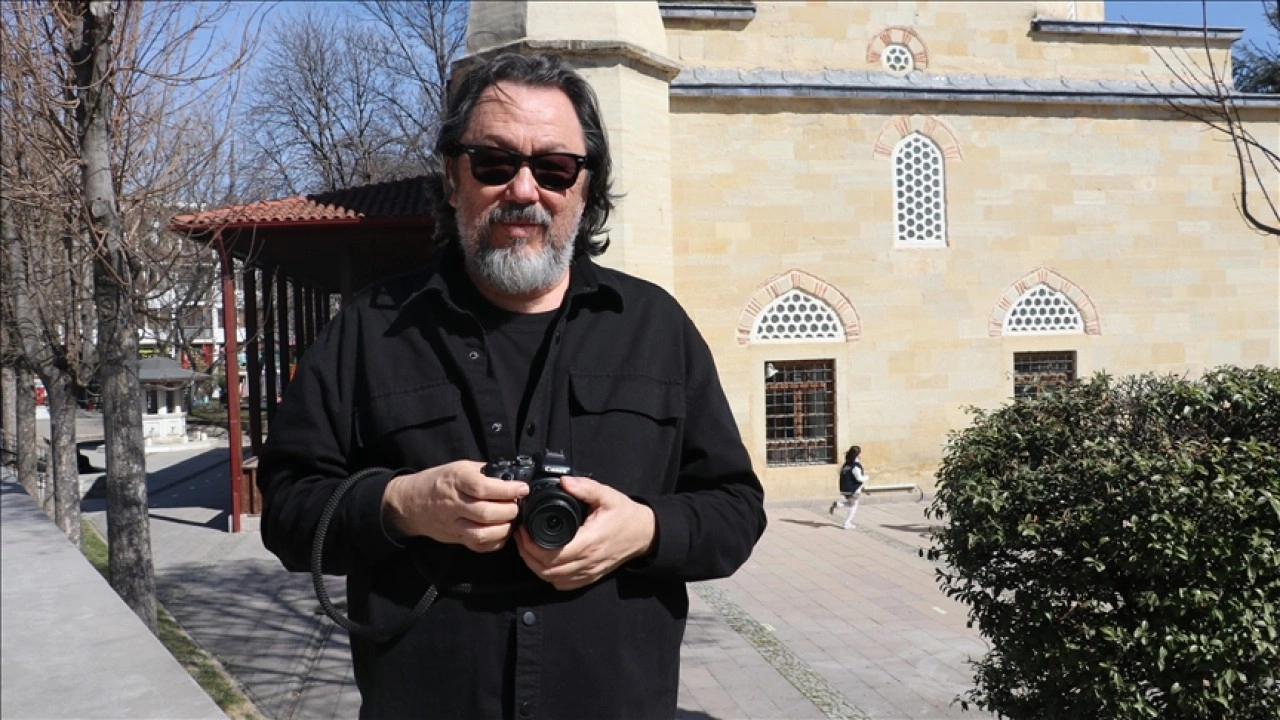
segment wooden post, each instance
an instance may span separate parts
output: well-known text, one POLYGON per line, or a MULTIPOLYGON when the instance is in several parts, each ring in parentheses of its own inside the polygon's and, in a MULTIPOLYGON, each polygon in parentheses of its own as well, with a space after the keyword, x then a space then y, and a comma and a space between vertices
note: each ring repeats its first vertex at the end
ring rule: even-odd
POLYGON ((278 269, 273 265, 268 269, 264 269, 263 296, 263 322, 262 326, 263 348, 263 358, 265 362, 265 379, 266 417, 269 424, 274 417, 279 393, 278 366, 275 329, 276 325, 273 298, 273 284, 278 282, 278 269))
POLYGON ((288 280, 283 268, 276 267, 276 310, 277 324, 276 329, 278 345, 277 349, 279 361, 278 370, 281 395, 286 391, 291 378, 289 373, 291 361, 290 335, 288 312, 288 280))
POLYGON ((300 344, 299 349, 309 347, 313 340, 315 335, 314 308, 316 293, 310 285, 303 288, 303 319, 304 330, 303 335, 304 339, 300 344))
POLYGON ((231 531, 238 534, 241 530, 241 503, 242 449, 240 419, 240 398, 236 306, 234 261, 220 231, 215 234, 214 242, 221 261, 221 283, 224 337, 224 356, 226 360, 226 376, 231 485, 231 531))
POLYGON ((245 305, 246 341, 246 360, 248 387, 249 421, 249 431, 252 453, 255 457, 260 453, 262 441, 262 419, 261 415, 262 399, 261 377, 262 373, 260 328, 258 319, 257 284, 257 269, 249 264, 243 271, 243 282, 245 305))
MULTIPOLYGON (((303 289, 300 282, 296 281, 292 284, 292 301, 293 331, 291 335, 293 342, 293 361, 294 365, 305 350, 307 343, 305 321, 305 313, 303 297, 303 289)), ((292 371, 289 376, 292 380, 292 371)))

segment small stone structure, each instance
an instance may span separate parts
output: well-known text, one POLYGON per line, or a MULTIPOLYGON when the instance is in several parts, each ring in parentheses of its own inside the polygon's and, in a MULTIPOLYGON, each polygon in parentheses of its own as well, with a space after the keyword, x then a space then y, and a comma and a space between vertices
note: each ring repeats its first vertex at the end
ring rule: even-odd
POLYGON ((144 394, 143 419, 143 432, 147 450, 184 445, 190 442, 186 429, 186 409, 183 403, 183 389, 195 380, 208 379, 208 375, 184 368, 175 360, 165 357, 152 357, 139 360, 139 380, 144 394))

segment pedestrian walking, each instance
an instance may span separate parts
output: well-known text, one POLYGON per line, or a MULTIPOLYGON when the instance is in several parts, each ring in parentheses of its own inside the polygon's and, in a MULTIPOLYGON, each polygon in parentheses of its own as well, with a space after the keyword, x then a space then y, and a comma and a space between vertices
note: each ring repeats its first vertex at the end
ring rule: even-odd
POLYGON ((845 461, 839 472, 839 491, 842 497, 832 503, 829 509, 829 514, 834 515, 835 510, 839 507, 848 507, 848 511, 842 526, 844 530, 854 529, 853 521, 862 493, 862 489, 868 479, 859 460, 862 449, 855 445, 846 450, 845 461))

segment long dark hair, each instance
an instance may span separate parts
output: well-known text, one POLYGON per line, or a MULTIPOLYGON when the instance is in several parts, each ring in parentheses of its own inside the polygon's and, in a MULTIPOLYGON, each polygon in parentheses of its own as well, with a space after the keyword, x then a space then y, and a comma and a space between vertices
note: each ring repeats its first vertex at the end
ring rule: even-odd
POLYGON ((858 446, 854 445, 849 447, 845 454, 845 465, 852 465, 860 455, 862 449, 858 446))
POLYGON ((436 217, 434 243, 437 254, 458 241, 456 216, 445 189, 443 157, 459 143, 468 126, 472 112, 484 91, 497 83, 506 82, 529 87, 559 89, 567 95, 575 109, 585 139, 587 179, 584 210, 575 240, 575 257, 582 255, 599 256, 609 247, 606 223, 617 198, 612 191, 611 162, 605 130, 594 91, 584 78, 561 57, 548 54, 525 55, 507 52, 467 67, 451 92, 434 148, 435 155, 441 159, 441 170, 429 185, 436 217))

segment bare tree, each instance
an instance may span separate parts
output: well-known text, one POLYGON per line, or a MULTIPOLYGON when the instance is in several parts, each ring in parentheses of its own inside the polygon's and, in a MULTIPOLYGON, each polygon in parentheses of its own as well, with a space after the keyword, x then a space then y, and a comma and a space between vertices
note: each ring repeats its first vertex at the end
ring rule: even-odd
POLYGON ((307 5, 298 16, 280 19, 289 24, 289 31, 277 34, 276 43, 265 51, 258 72, 253 103, 247 107, 246 123, 255 129, 254 139, 270 164, 266 170, 277 175, 288 193, 329 190, 381 180, 395 173, 396 140, 382 97, 389 93, 385 76, 377 71, 377 59, 384 51, 382 40, 369 30, 331 18, 323 7, 307 5))
MULTIPOLYGON (((139 317, 150 291, 169 282, 170 269, 182 266, 190 249, 161 231, 180 202, 220 201, 223 196, 203 194, 222 184, 228 144, 222 141, 236 94, 234 83, 256 32, 252 14, 229 55, 221 52, 217 23, 230 15, 232 4, 207 6, 176 2, 48 1, 3 4, 3 129, 5 137, 4 183, 6 247, 19 282, 7 284, 4 293, 27 359, 42 374, 81 366, 82 346, 97 347, 106 444, 109 560, 112 585, 143 620, 155 629, 156 601, 150 543, 141 416, 142 394, 137 371, 139 317), (29 338, 45 339, 44 350, 29 338), (94 302, 83 302, 90 288, 94 302)), ((53 417, 55 495, 62 482, 58 436, 74 431, 74 419, 62 416, 50 387, 50 410, 53 417)), ((59 523, 77 538, 80 524, 63 522, 79 505, 77 487, 73 497, 58 496, 59 523)))
POLYGON ((458 0, 440 0, 406 3, 393 0, 361 0, 360 6, 388 38, 387 48, 382 58, 386 70, 408 91, 386 99, 396 110, 394 117, 407 141, 406 146, 418 155, 417 160, 424 167, 431 161, 433 143, 447 96, 451 64, 463 51, 470 3, 458 0))
MULTIPOLYGON (((77 152, 72 126, 72 106, 67 91, 73 81, 68 64, 48 49, 62 41, 56 24, 31 4, 0 5, 4 65, 0 74, 0 119, 7 142, 1 146, 0 213, 4 236, 6 314, 9 336, 21 354, 19 369, 30 368, 44 384, 51 419, 49 468, 52 481, 48 493, 34 478, 35 463, 20 463, 20 478, 75 543, 80 537, 78 471, 76 460, 74 385, 92 373, 92 339, 78 307, 91 306, 89 282, 84 269, 83 226, 75 220, 77 152)), ((30 446, 19 440, 19 453, 36 457, 40 451, 32 437, 30 446)), ((18 417, 20 429, 27 418, 18 417)))
MULTIPOLYGON (((1206 3, 1201 2, 1204 33, 1202 58, 1180 47, 1169 51, 1153 50, 1173 77, 1176 91, 1164 95, 1167 106, 1177 115, 1202 123, 1230 143, 1236 165, 1237 187, 1236 202, 1241 215, 1250 227, 1264 234, 1280 236, 1280 197, 1274 183, 1280 171, 1280 149, 1276 146, 1274 109, 1251 112, 1250 105, 1269 105, 1274 97, 1242 94, 1233 87, 1229 53, 1220 61, 1215 59, 1210 45, 1206 3), (1255 135, 1252 128, 1260 126, 1269 130, 1271 144, 1255 135), (1249 117, 1251 113, 1258 120, 1251 124, 1249 117)), ((1270 17, 1276 17, 1274 6, 1270 17)))
POLYGON ((463 48, 467 4, 456 0, 435 0, 428 2, 362 2, 359 12, 309 5, 277 19, 289 29, 276 34, 276 43, 265 51, 252 90, 253 98, 241 122, 263 162, 253 170, 254 180, 243 189, 254 199, 275 195, 324 191, 423 174, 430 168, 432 146, 451 62, 463 48))
POLYGON ((139 268, 137 259, 127 248, 117 194, 112 153, 115 115, 118 89, 111 76, 115 68, 116 9, 110 2, 90 1, 59 8, 71 36, 68 48, 76 79, 76 117, 82 173, 83 209, 93 251, 95 300, 98 311, 98 340, 102 362, 100 376, 107 462, 106 486, 109 517, 108 535, 113 585, 126 602, 154 631, 157 611, 154 572, 151 554, 140 399, 142 395, 137 373, 138 343, 133 287, 139 268))
MULTIPOLYGON (((0 293, 0 364, 3 368, 3 442, 4 452, 0 462, 15 469, 19 480, 32 498, 44 506, 46 496, 51 497, 44 486, 43 475, 39 474, 39 452, 33 377, 20 342, 15 333, 13 292, 0 293)), ((13 258, 21 259, 20 255, 14 255, 13 229, 6 211, 7 199, 0 190, 0 223, 5 240, 4 250, 0 254, 0 287, 13 288, 18 279, 13 276, 13 258)))

